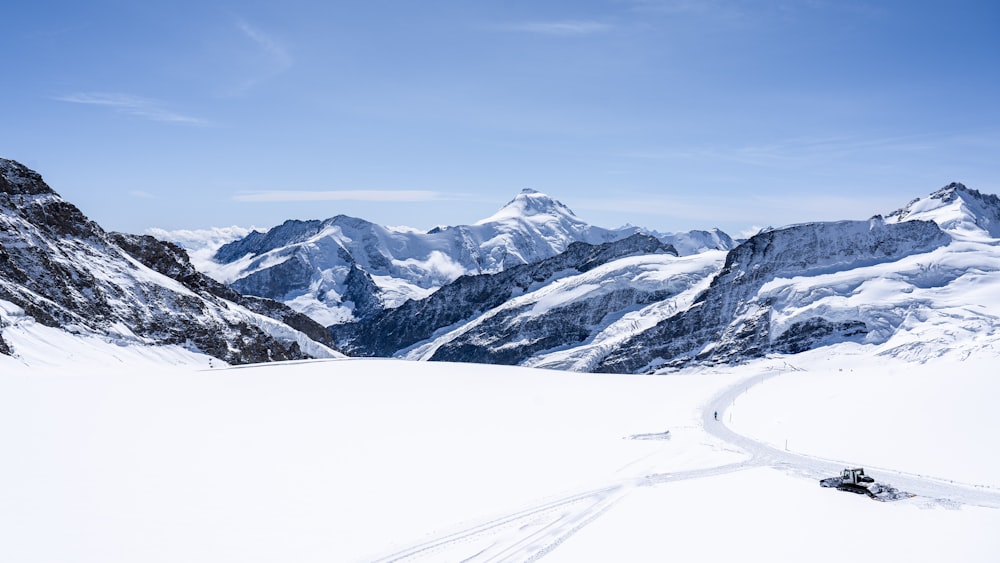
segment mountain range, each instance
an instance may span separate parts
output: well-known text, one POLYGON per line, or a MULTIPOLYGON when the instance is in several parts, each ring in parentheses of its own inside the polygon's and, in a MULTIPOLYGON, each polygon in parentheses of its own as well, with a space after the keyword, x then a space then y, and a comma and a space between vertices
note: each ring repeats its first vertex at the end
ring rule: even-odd
POLYGON ((281 301, 327 325, 357 321, 399 306, 408 300, 420 300, 462 276, 491 274, 556 256, 576 241, 597 245, 626 238, 639 232, 653 235, 686 255, 713 249, 729 249, 736 245, 728 235, 717 230, 661 235, 635 227, 608 229, 592 226, 579 219, 565 204, 537 191, 525 189, 493 215, 472 225, 437 227, 425 233, 407 228, 382 227, 361 219, 341 215, 321 221, 290 220, 265 232, 255 231, 218 249, 211 260, 198 264, 205 272, 243 293, 281 301))
POLYGON ((308 221, 290 220, 265 232, 253 231, 219 246, 208 260, 191 258, 180 246, 148 236, 105 232, 51 190, 37 174, 12 161, 0 160, 0 353, 18 354, 2 337, 13 325, 34 322, 129 345, 177 345, 232 363, 347 355, 522 365, 573 371, 645 373, 691 366, 738 363, 763 356, 788 355, 842 342, 871 347, 877 353, 918 361, 952 350, 995 344, 1000 338, 1000 314, 992 296, 1000 276, 1000 199, 954 183, 888 213, 866 219, 804 223, 765 230, 738 242, 717 229, 665 235, 636 227, 606 230, 583 223, 568 207, 542 193, 526 189, 494 215, 473 225, 434 228, 428 232, 380 226, 347 216, 308 221))

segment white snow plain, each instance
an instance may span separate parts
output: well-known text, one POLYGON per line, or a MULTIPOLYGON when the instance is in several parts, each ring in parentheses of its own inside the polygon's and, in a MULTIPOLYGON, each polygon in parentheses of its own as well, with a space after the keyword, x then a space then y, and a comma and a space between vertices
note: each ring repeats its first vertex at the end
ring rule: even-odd
POLYGON ((738 367, 649 376, 592 375, 523 368, 385 360, 328 360, 227 368, 180 349, 123 347, 58 331, 42 335, 53 347, 28 354, 40 340, 6 329, 3 335, 22 356, 0 358, 0 560, 26 562, 536 561, 731 561, 997 561, 1000 548, 1000 458, 994 436, 1000 417, 988 402, 1000 392, 995 353, 944 355, 920 365, 874 355, 867 346, 839 345, 792 357, 773 358, 738 367), (864 465, 875 479, 918 493, 913 499, 884 503, 818 486, 817 479, 843 465, 864 465))

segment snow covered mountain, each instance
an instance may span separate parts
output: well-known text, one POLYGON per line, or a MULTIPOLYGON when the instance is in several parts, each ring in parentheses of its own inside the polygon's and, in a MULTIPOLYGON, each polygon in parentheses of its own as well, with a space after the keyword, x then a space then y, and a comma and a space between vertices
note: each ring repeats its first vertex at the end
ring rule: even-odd
POLYGON ((929 326, 955 323, 952 340, 966 342, 958 333, 992 337, 1000 332, 1000 314, 988 289, 1000 279, 1000 240, 1000 200, 954 183, 887 216, 858 221, 807 223, 761 232, 730 251, 712 250, 686 256, 675 253, 615 253, 595 268, 569 268, 552 277, 538 276, 528 285, 500 275, 463 278, 432 295, 356 323, 331 328, 340 344, 356 354, 439 360, 510 364, 582 371, 632 373, 679 367, 691 363, 736 363, 774 353, 795 353, 844 341, 887 346, 883 353, 923 359, 955 346, 955 342, 925 336, 929 326))
MULTIPOLYGON (((212 262, 198 264, 205 272, 242 293, 279 300, 329 326, 369 318, 384 310, 396 308, 409 299, 422 299, 461 276, 498 273, 515 266, 539 262, 563 252, 575 241, 596 245, 619 240, 644 230, 634 227, 607 229, 592 226, 577 218, 567 206, 544 194, 526 189, 492 216, 471 225, 435 228, 428 232, 379 226, 364 220, 340 215, 323 221, 288 221, 265 232, 255 231, 218 249, 212 262)), ((715 248, 729 249, 735 245, 730 236, 716 230, 658 236, 685 255, 715 248)))
POLYGON ((275 360, 336 356, 336 352, 320 342, 331 342, 320 325, 279 303, 245 297, 196 271, 181 248, 149 237, 106 232, 52 190, 37 173, 16 162, 0 158, 0 331, 0 354, 17 355, 19 350, 1 335, 28 331, 34 323, 65 330, 84 337, 99 338, 125 346, 175 345, 234 364, 275 360))
POLYGON ((492 217, 470 226, 438 228, 426 233, 379 226, 343 215, 324 221, 289 221, 265 233, 255 231, 218 249, 210 277, 196 270, 181 247, 149 237, 105 232, 51 190, 37 174, 12 161, 0 159, 0 354, 18 354, 10 335, 35 323, 127 345, 171 344, 234 363, 335 355, 334 344, 354 355, 521 365, 576 371, 643 373, 695 364, 733 364, 773 354, 793 354, 843 342, 877 346, 880 354, 921 361, 944 353, 1000 340, 1000 311, 993 295, 1000 279, 1000 199, 954 183, 886 215, 860 220, 801 224, 766 230, 737 245, 723 233, 709 231, 655 236, 634 226, 613 231, 589 226, 552 198, 527 189, 492 217))
POLYGON ((678 367, 691 362, 730 363, 773 353, 795 353, 844 341, 883 346, 880 353, 922 361, 962 346, 997 340, 1000 330, 1000 316, 994 291, 1000 281, 1000 199, 971 190, 960 184, 951 184, 927 197, 918 199, 884 219, 802 224, 760 233, 730 252, 721 271, 690 308, 662 321, 653 328, 632 336, 597 365, 597 372, 643 372, 666 366, 678 367), (930 329, 944 325, 951 327, 944 333, 930 329))

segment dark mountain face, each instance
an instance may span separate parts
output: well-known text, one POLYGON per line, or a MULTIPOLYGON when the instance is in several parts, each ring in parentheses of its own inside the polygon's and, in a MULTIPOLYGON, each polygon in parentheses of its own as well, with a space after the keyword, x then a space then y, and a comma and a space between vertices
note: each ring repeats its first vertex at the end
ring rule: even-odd
MULTIPOLYGON (((584 272, 618 258, 640 254, 665 253, 676 254, 673 248, 648 235, 634 235, 623 240, 597 245, 576 242, 560 255, 532 264, 519 265, 495 274, 464 276, 438 290, 425 299, 407 302, 397 308, 383 311, 359 322, 329 327, 337 344, 349 354, 364 356, 390 356, 401 350, 431 337, 437 330, 468 320, 485 311, 502 304, 515 296, 551 282, 569 272, 584 272)), ((483 361, 495 363, 516 363, 532 352, 532 346, 511 354, 501 355, 489 350, 495 342, 480 342, 480 345, 443 352, 440 358, 459 361, 483 361)), ((536 345, 546 348, 569 342, 579 342, 586 334, 569 329, 568 323, 561 328, 553 326, 548 338, 536 345)), ((607 315, 615 308, 577 310, 580 322, 587 316, 607 315)), ((652 296, 621 297, 622 303, 656 299, 652 296)))
MULTIPOLYGON (((146 237, 107 233, 52 190, 38 174, 13 161, 0 159, 0 299, 14 303, 41 324, 142 344, 178 344, 234 364, 306 357, 296 342, 280 342, 230 309, 229 303, 238 304, 243 297, 195 271, 180 248, 146 237)), ((0 349, 4 353, 17 353, 6 343, 0 349)), ((275 304, 257 307, 260 311, 279 306, 275 304)))
POLYGON ((280 225, 271 229, 266 233, 252 231, 245 238, 223 245, 216 253, 215 258, 221 263, 230 263, 247 255, 257 256, 278 248, 307 240, 321 231, 323 227, 323 222, 316 220, 305 221, 289 220, 280 225))
POLYGON ((278 320, 303 333, 310 338, 327 346, 332 346, 333 342, 327 329, 307 316, 297 312, 282 303, 269 299, 241 294, 229 287, 201 273, 192 265, 186 252, 177 245, 159 240, 151 236, 110 233, 112 241, 140 262, 151 269, 179 282, 192 291, 207 299, 217 299, 238 304, 256 313, 278 320))

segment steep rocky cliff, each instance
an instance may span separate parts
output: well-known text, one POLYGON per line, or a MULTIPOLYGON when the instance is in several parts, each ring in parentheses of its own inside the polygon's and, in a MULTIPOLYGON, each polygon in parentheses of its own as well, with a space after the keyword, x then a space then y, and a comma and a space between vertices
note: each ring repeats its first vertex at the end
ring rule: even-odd
MULTIPOLYGON (((53 191, 37 173, 11 160, 0 159, 0 299, 21 310, 36 322, 83 334, 96 335, 120 342, 150 345, 177 344, 231 363, 242 363, 332 355, 334 351, 304 335, 301 331, 239 305, 242 297, 193 270, 182 250, 151 238, 108 233, 53 191)), ((3 343, 0 352, 14 355, 18 351, 3 343)), ((258 312, 273 308, 276 304, 257 306, 258 312)), ((319 336, 316 326, 300 325, 319 336)))

